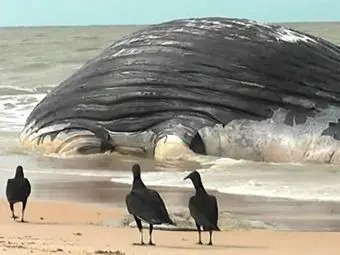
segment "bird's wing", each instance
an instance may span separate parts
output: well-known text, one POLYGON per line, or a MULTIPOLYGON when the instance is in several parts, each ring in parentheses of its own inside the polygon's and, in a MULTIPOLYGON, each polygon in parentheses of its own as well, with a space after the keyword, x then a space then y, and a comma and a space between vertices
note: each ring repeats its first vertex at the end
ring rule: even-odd
POLYGON ((12 188, 13 184, 12 185, 13 181, 12 179, 8 179, 7 181, 6 188, 6 196, 9 201, 13 196, 13 186, 12 188))
POLYGON ((135 195, 133 191, 131 191, 126 197, 126 201, 125 199, 127 209, 129 213, 134 215, 136 212, 136 208, 140 207, 138 206, 139 200, 138 200, 134 197, 135 195))
POLYGON ((205 197, 194 196, 190 198, 189 203, 189 208, 191 216, 192 216, 199 225, 205 226, 209 226, 213 225, 214 227, 217 223, 218 217, 218 208, 217 201, 215 197, 210 195, 205 197))
POLYGON ((189 201, 189 210, 191 215, 194 219, 199 225, 205 225, 206 223, 206 218, 205 211, 208 206, 204 203, 195 195, 196 196, 192 196, 189 201))
POLYGON ((135 189, 128 194, 126 198, 126 202, 129 213, 134 215, 144 220, 149 223, 154 224, 161 224, 164 220, 161 215, 160 211, 164 213, 162 206, 162 202, 159 201, 158 195, 151 191, 147 189, 135 189))
POLYGON ((163 200, 158 192, 154 190, 149 189, 149 191, 152 195, 153 201, 154 204, 158 206, 156 207, 160 209, 156 212, 158 212, 158 216, 164 221, 169 222, 167 223, 172 223, 172 221, 169 216, 167 209, 163 200))
POLYGON ((26 178, 24 178, 23 187, 24 192, 27 198, 28 196, 29 198, 29 196, 31 193, 31 185, 28 179, 26 178))
POLYGON ((211 219, 211 223, 215 225, 217 225, 218 219, 218 205, 217 200, 215 196, 210 195, 211 206, 211 210, 209 214, 209 219, 211 219))

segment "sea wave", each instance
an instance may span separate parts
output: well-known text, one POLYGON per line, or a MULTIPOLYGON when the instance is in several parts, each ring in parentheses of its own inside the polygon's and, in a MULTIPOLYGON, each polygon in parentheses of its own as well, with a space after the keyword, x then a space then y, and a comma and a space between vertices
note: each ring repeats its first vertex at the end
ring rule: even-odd
MULTIPOLYGON (((247 162, 245 161, 236 165, 215 164, 209 168, 203 169, 198 169, 202 177, 205 187, 210 190, 214 190, 221 193, 267 197, 283 198, 296 200, 325 201, 340 201, 340 171, 330 167, 329 169, 325 166, 318 166, 321 168, 326 167, 322 170, 307 165, 283 164, 282 165, 258 164, 256 167, 254 162, 247 162)), ((192 188, 190 181, 184 181, 183 178, 190 172, 147 172, 143 173, 143 179, 147 185, 184 188, 192 188)), ((119 183, 128 184, 132 184, 132 176, 128 173, 124 173, 123 175, 112 177, 110 181, 119 183)))
MULTIPOLYGON (((124 172, 120 172, 116 171, 114 172, 93 170, 95 171, 89 171, 82 169, 67 169, 63 170, 57 169, 37 170, 25 169, 25 173, 32 174, 54 175, 71 176, 92 177, 111 177, 117 175, 119 175, 118 176, 124 172)), ((13 170, 14 169, 2 169, 2 171, 11 172, 12 174, 13 170)))
POLYGON ((47 94, 51 89, 55 87, 55 85, 36 86, 37 87, 31 88, 26 88, 14 86, 6 86, 2 85, 1 87, 0 85, 0 96, 20 95, 29 94, 40 94, 42 93, 47 94))
POLYGON ((45 95, 45 93, 31 94, 25 93, 27 94, 4 95, 0 95, 0 132, 16 131, 20 131, 23 127, 26 121, 26 119, 34 107, 45 95))

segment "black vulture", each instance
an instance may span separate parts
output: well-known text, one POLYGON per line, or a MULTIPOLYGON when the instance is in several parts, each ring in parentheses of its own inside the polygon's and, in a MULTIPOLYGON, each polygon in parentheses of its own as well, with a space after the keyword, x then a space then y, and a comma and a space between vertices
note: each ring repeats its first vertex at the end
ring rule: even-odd
POLYGON ((14 219, 18 218, 14 213, 14 204, 18 202, 22 202, 22 215, 21 222, 24 222, 24 214, 27 202, 27 200, 31 192, 31 187, 30 183, 28 179, 24 177, 24 174, 22 166, 18 165, 16 169, 15 176, 15 177, 7 180, 6 190, 6 194, 12 214, 12 218, 14 219))
POLYGON ((176 225, 170 218, 164 203, 158 192, 154 190, 147 188, 143 182, 141 178, 141 172, 139 164, 134 164, 132 168, 133 176, 133 181, 132 188, 130 192, 126 197, 126 205, 129 213, 133 216, 135 220, 141 236, 141 240, 140 244, 144 246, 143 238, 142 225, 142 221, 143 221, 149 224, 149 245, 155 245, 152 241, 152 237, 153 225, 161 224, 166 223, 164 224, 176 225))
POLYGON ((208 245, 212 245, 212 233, 215 229, 215 231, 220 231, 220 230, 217 224, 218 220, 218 206, 216 197, 207 193, 202 183, 200 174, 196 171, 192 171, 188 176, 183 179, 185 180, 190 178, 196 190, 196 194, 190 198, 189 203, 189 208, 191 216, 193 217, 196 224, 197 229, 199 237, 198 244, 202 244, 201 237, 201 226, 204 231, 209 231, 210 239, 208 245))

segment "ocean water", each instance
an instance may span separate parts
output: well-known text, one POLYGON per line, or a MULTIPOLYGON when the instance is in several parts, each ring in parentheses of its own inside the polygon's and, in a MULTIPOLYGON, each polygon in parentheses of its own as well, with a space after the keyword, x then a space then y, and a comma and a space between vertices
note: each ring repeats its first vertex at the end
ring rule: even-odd
MULTIPOLYGON (((69 159, 52 158, 23 150, 18 143, 19 133, 22 129, 28 115, 33 108, 52 88, 79 68, 90 58, 96 55, 107 46, 124 35, 142 28, 141 26, 106 26, 102 27, 62 27, 22 28, 0 28, 0 180, 12 175, 13 168, 19 163, 24 165, 27 174, 34 177, 43 179, 56 178, 85 178, 107 180, 120 183, 131 183, 131 173, 125 169, 132 160, 128 157, 107 155, 80 157, 69 159)), ((280 164, 256 162, 206 156, 198 156, 192 159, 200 164, 195 165, 161 163, 143 159, 141 161, 147 171, 142 175, 148 185, 179 187, 192 187, 189 182, 183 181, 183 177, 192 169, 198 169, 201 173, 207 188, 224 193, 286 198, 302 200, 340 201, 340 171, 338 166, 317 164, 280 164)), ((286 25, 327 39, 340 45, 340 23, 292 23, 286 25)))

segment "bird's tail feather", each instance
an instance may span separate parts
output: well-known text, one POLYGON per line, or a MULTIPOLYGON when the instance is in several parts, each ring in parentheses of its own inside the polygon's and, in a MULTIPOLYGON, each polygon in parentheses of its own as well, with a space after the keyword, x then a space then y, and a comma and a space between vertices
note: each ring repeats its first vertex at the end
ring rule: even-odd
POLYGON ((166 223, 170 225, 172 225, 176 226, 177 224, 169 218, 166 223))
POLYGON ((213 230, 216 231, 221 231, 219 227, 216 225, 213 230))
POLYGON ((212 225, 208 226, 203 226, 203 230, 206 231, 212 230, 213 231, 221 231, 219 227, 216 225, 214 226, 212 225))

